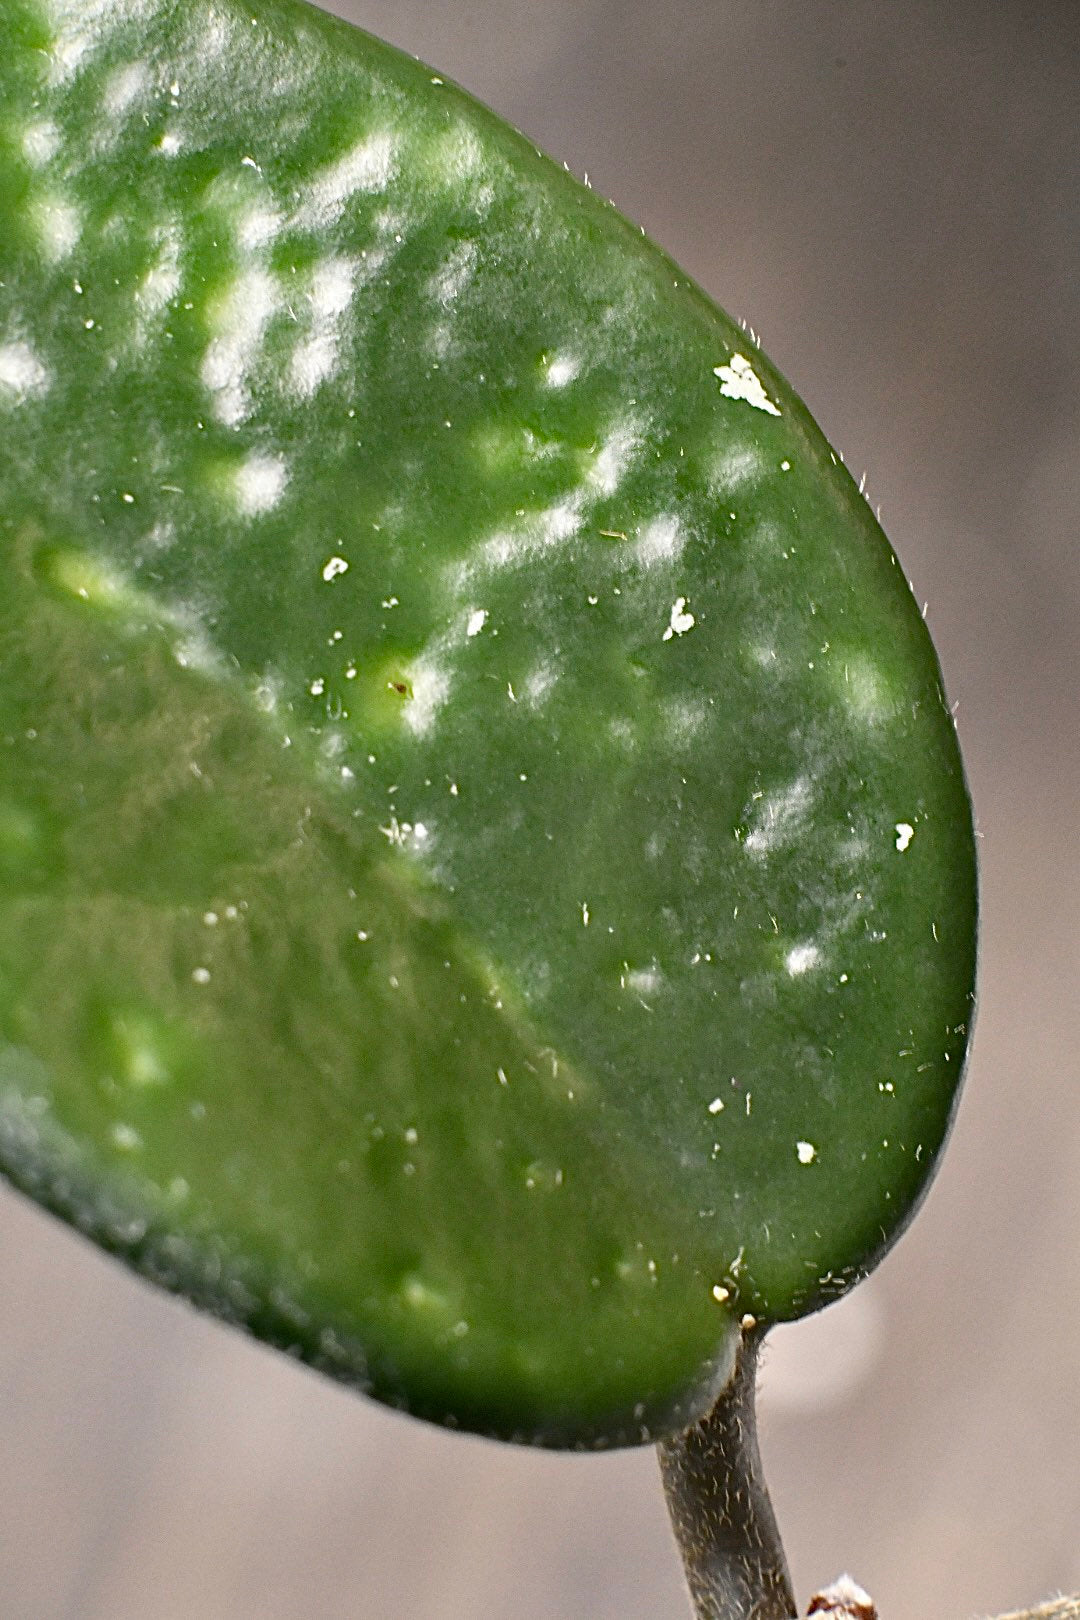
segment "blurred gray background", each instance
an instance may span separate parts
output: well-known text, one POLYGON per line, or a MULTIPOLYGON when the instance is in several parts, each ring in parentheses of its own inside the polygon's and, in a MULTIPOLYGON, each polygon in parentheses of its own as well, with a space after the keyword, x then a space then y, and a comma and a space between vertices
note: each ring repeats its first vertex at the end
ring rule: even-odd
MULTIPOLYGON (((868 488, 929 616, 953 697, 983 838, 983 965, 976 1047, 952 1148, 921 1217, 873 1279, 837 1308, 778 1335, 764 1373, 762 1441, 800 1598, 849 1565, 889 1620, 943 1620, 1010 1609, 1080 1582, 1080 517, 1080 1, 666 0, 336 0, 339 11, 453 75, 645 225, 733 314, 748 319, 868 488)), ((680 1620, 686 1611, 651 1452, 559 1459, 442 1434, 374 1408, 154 1294, 6 1190, 0 1198, 0 1620, 680 1620)))

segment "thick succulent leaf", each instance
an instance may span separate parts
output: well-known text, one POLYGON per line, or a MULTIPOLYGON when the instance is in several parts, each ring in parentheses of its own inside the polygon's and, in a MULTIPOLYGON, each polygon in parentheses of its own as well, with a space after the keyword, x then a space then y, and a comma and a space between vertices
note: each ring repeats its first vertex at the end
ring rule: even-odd
POLYGON ((445 1422, 560 1444, 626 1442, 683 1427, 729 1374, 740 1317, 791 1318, 833 1296, 874 1262, 911 1213, 945 1135, 963 1060, 973 975, 974 863, 969 805, 936 660, 902 572, 866 504, 800 404, 752 342, 632 226, 467 97, 409 59, 294 0, 6 0, 0 25, 0 1148, 10 1178, 150 1275, 374 1394, 445 1422))

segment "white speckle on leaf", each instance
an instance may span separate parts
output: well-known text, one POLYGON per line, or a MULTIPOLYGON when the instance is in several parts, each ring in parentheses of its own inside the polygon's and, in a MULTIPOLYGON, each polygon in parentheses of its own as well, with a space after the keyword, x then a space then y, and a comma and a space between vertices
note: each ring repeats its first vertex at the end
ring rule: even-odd
POLYGON ((137 1130, 128 1123, 117 1123, 112 1127, 111 1134, 113 1144, 122 1151, 129 1152, 138 1151, 142 1146, 142 1139, 137 1130))
POLYGON ((791 948, 786 955, 785 964, 788 973, 792 978, 801 976, 817 965, 820 960, 820 952, 814 944, 804 943, 791 948))
POLYGON ((695 741, 708 719, 710 710, 706 699, 699 695, 673 698, 662 706, 664 740, 675 747, 685 748, 695 741))
POLYGON ((433 142, 432 149, 433 164, 443 182, 460 186, 474 179, 483 168, 485 159, 483 147, 474 131, 464 122, 450 127, 433 142))
POLYGON ((45 394, 50 384, 50 372, 27 343, 19 341, 0 346, 0 403, 9 402, 20 404, 28 398, 45 394))
POLYGON ((724 450, 712 467, 709 485, 711 493, 715 495, 728 495, 757 482, 762 478, 765 469, 763 458, 758 450, 752 446, 734 446, 724 450))
POLYGON ((157 235, 159 250, 157 259, 146 271, 136 287, 134 296, 136 308, 135 341, 137 347, 142 348, 151 336, 155 322, 159 321, 179 292, 181 285, 180 260, 180 235, 175 225, 171 224, 161 228, 157 235))
POLYGON ((589 484, 602 495, 610 496, 615 493, 640 443, 640 432, 635 422, 628 420, 617 425, 609 434, 594 456, 587 474, 589 484))
POLYGON ((551 357, 546 364, 544 376, 548 386, 554 388, 564 388, 579 375, 581 368, 580 357, 568 354, 558 354, 551 357))
POLYGON ((694 614, 688 611, 686 598, 679 596, 671 608, 669 624, 663 633, 662 640, 669 641, 674 637, 683 635, 693 628, 696 622, 694 614))
POLYGON ((201 380, 214 396, 214 415, 226 426, 238 426, 253 409, 248 390, 249 375, 258 355, 267 326, 280 305, 280 290, 274 278, 264 269, 252 268, 240 274, 209 313, 214 334, 205 353, 200 371, 201 380))
POLYGON ((191 975, 192 981, 197 985, 204 986, 210 983, 211 977, 210 971, 206 968, 201 966, 194 969, 191 975))
POLYGON ((46 193, 39 196, 31 206, 42 250, 49 263, 58 264, 69 256, 79 241, 82 225, 79 209, 73 201, 56 193, 46 193))
POLYGON ((674 563, 680 556, 685 544, 685 537, 677 518, 671 515, 663 515, 650 521, 643 530, 634 548, 634 554, 639 564, 647 569, 659 564, 674 563))
POLYGON ((885 676, 866 654, 851 654, 839 662, 842 681, 841 693, 850 708, 868 723, 877 724, 889 719, 896 713, 897 706, 885 676))
POLYGON ((460 244, 429 280, 427 287, 428 295, 444 309, 450 310, 468 286, 475 272, 478 253, 475 243, 468 241, 460 244))
POLYGON ((137 61, 120 66, 110 75, 102 96, 103 109, 108 118, 119 118, 150 88, 150 72, 146 61, 137 61))
POLYGON ((804 822, 812 801, 812 789, 809 777, 801 776, 787 787, 760 799, 755 810, 754 823, 743 842, 744 849, 756 856, 764 856, 775 848, 787 846, 798 833, 804 822))
POLYGON ((708 1111, 710 1115, 714 1115, 718 1114, 724 1110, 725 1105, 722 1098, 717 1096, 708 1104, 708 1111))
POLYGON ((415 735, 422 736, 430 732, 433 727, 439 710, 445 702, 450 690, 450 676, 430 655, 426 655, 417 660, 406 673, 411 691, 411 700, 404 704, 402 712, 405 724, 415 735))
POLYGON ((297 345, 290 362, 290 382, 300 397, 308 398, 333 374, 337 366, 343 318, 351 304, 358 281, 359 261, 343 257, 333 257, 320 262, 313 271, 308 297, 311 319, 311 330, 297 345))
POLYGON ((236 236, 238 243, 245 253, 252 253, 271 244, 279 233, 284 222, 282 216, 276 209, 256 201, 242 211, 236 219, 236 236))
POLYGON ((483 629, 488 617, 487 610, 480 608, 472 611, 469 615, 466 627, 466 638, 472 638, 478 635, 483 629))
POLYGON ((647 995, 654 995, 663 987, 663 975, 657 963, 653 961, 647 968, 625 968, 621 976, 621 985, 640 998, 647 995))
POLYGON ((540 514, 540 526, 544 542, 548 544, 556 544, 572 537, 579 532, 582 520, 580 498, 572 497, 549 508, 540 514))
POLYGON ((386 190, 392 174, 396 147, 393 137, 386 131, 365 138, 321 171, 312 182, 307 196, 297 214, 297 223, 303 227, 323 227, 337 222, 353 195, 379 193, 386 190))
POLYGON ((526 680, 524 691, 527 702, 533 706, 540 706, 558 681, 557 673, 549 665, 538 665, 529 674, 526 680))
POLYGON ((777 417, 781 414, 780 410, 767 396, 763 386, 746 357, 737 353, 732 356, 730 364, 714 367, 714 373, 721 381, 721 394, 731 399, 743 401, 755 408, 777 417))
POLYGON ((813 1144, 805 1140, 801 1140, 796 1143, 796 1151, 799 1163, 805 1165, 811 1164, 817 1156, 817 1150, 813 1144))
POLYGON ((905 822, 895 824, 896 837, 895 844, 896 849, 902 853, 908 848, 914 836, 915 829, 912 824, 905 822))
POLYGON ((713 1299, 719 1303, 725 1303, 731 1298, 731 1292, 727 1287, 717 1284, 712 1287, 711 1291, 713 1299))
POLYGON ((146 0, 45 0, 41 8, 54 31, 54 37, 48 52, 51 62, 51 81, 57 83, 73 76, 86 56, 95 47, 107 42, 114 24, 134 23, 143 19, 151 8, 146 0))
POLYGON ((27 125, 22 133, 22 146, 25 159, 34 168, 44 167, 54 157, 60 146, 60 133, 55 123, 50 120, 39 120, 27 125))
POLYGON ((274 509, 280 502, 288 481, 288 471, 282 458, 252 452, 236 469, 233 476, 237 506, 243 515, 250 518, 262 516, 274 509))
POLYGON ((157 144, 158 150, 166 157, 176 156, 182 148, 182 139, 178 134, 172 131, 166 131, 161 137, 157 144))
POLYGON ((349 567, 348 561, 340 555, 334 555, 327 560, 321 571, 322 579, 328 583, 347 572, 349 567))

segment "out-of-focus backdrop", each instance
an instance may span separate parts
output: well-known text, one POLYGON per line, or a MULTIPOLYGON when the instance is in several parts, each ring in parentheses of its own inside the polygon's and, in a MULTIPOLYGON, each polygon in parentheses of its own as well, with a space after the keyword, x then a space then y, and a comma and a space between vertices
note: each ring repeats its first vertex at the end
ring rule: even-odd
MULTIPOLYGON (((884 1620, 960 1620, 1080 1586, 1080 180, 1080 4, 1075 0, 665 0, 335 0, 338 11, 453 75, 647 227, 733 314, 747 318, 868 488, 928 614, 953 697, 983 839, 983 963, 976 1047, 952 1148, 919 1220, 872 1280, 822 1316, 777 1334, 763 1377, 765 1459, 801 1599, 848 1565, 876 1597, 884 1620)), ((375 1408, 152 1292, 6 1190, 0 1216, 0 1620, 678 1620, 686 1611, 651 1452, 561 1459, 443 1434, 375 1408)))

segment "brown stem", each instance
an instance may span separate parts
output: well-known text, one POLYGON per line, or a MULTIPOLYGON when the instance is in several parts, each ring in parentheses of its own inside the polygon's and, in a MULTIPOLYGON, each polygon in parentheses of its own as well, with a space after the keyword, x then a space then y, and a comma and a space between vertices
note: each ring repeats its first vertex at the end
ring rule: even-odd
POLYGON ((784 1552, 764 1480, 757 1441, 754 1400, 756 1368, 761 1333, 744 1333, 733 1377, 710 1413, 689 1431, 657 1446, 663 1485, 697 1620, 792 1620, 797 1612, 784 1552))
POLYGON ((999 1616, 996 1620, 1080 1620, 1080 1593, 1058 1598, 1028 1610, 1015 1611, 999 1616))

